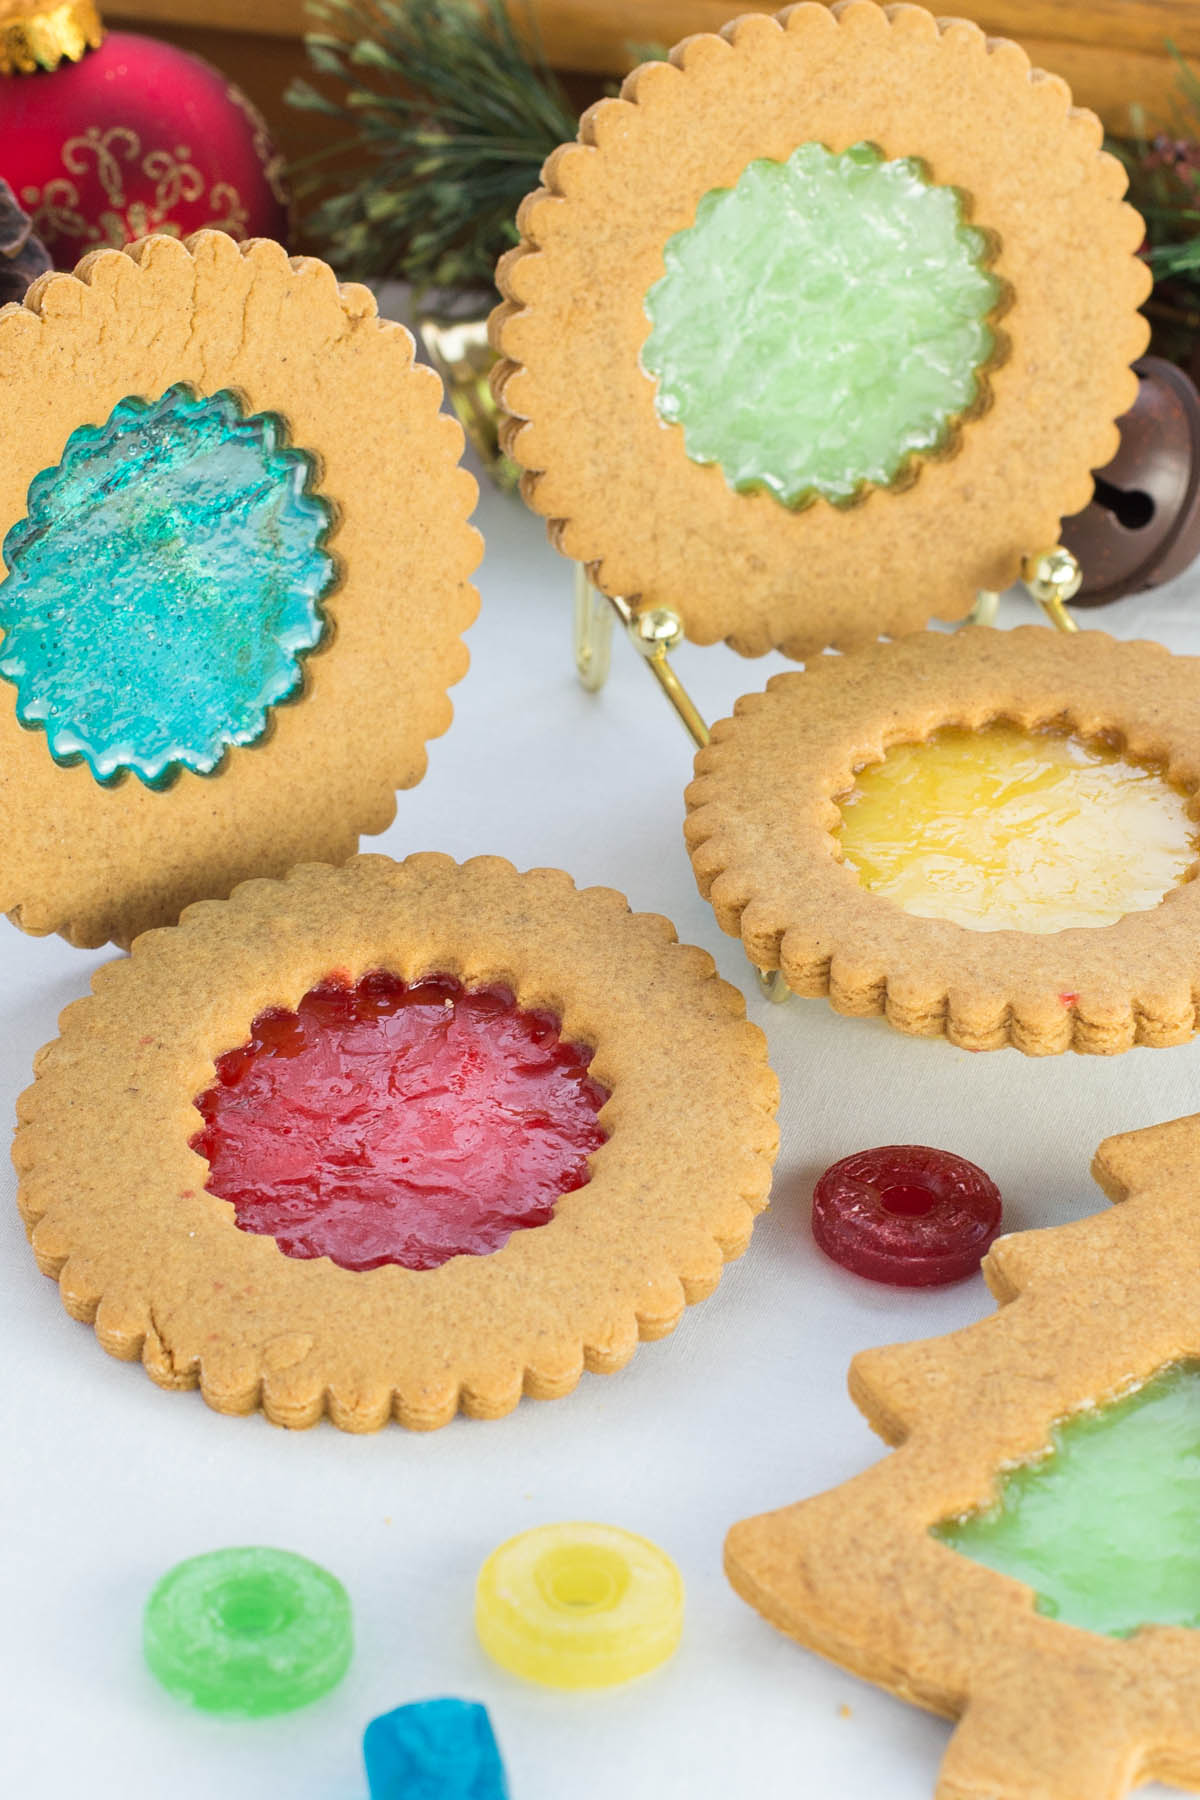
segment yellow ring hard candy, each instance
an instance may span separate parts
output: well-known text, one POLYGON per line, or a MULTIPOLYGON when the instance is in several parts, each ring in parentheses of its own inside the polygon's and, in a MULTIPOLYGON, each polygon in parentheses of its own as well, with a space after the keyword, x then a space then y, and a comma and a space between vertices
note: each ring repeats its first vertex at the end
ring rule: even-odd
POLYGON ((649 1540, 614 1527, 586 1522, 537 1527, 505 1542, 482 1565, 476 1588, 476 1628, 481 1645, 496 1662, 515 1674, 546 1685, 575 1689, 614 1685, 651 1671, 674 1653, 682 1632, 684 1585, 674 1561, 649 1540))

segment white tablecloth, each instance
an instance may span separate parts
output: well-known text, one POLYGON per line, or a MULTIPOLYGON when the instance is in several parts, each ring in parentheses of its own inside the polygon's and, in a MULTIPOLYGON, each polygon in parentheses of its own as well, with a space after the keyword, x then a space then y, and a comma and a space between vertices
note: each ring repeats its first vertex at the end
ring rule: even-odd
MULTIPOLYGON (((450 736, 432 745, 429 774, 373 849, 503 853, 518 865, 560 864, 582 884, 610 883, 714 953, 765 1029, 783 1086, 782 1143, 772 1208, 715 1296, 614 1378, 587 1377, 573 1396, 486 1425, 461 1420, 437 1434, 348 1437, 327 1426, 300 1435, 208 1412, 199 1396, 160 1393, 138 1368, 110 1360, 36 1269, 11 1202, 12 1173, 0 1173, 0 1348, 6 1379, 0 1785, 15 1800, 364 1800, 359 1741, 368 1718, 414 1698, 453 1693, 486 1701, 503 1745, 514 1800, 925 1800, 949 1728, 867 1687, 779 1637, 729 1590, 721 1571, 722 1538, 730 1522, 842 1481, 882 1452, 845 1393, 846 1362, 863 1345, 950 1331, 991 1310, 982 1280, 921 1295, 864 1284, 823 1260, 810 1241, 807 1210, 813 1177, 834 1158, 869 1144, 911 1140, 948 1146, 976 1160, 1000 1182, 1010 1229, 1067 1221, 1104 1206, 1087 1169, 1100 1138, 1200 1107, 1200 1045, 1104 1060, 969 1054, 836 1016, 820 1001, 772 1007, 759 998, 738 945, 722 937, 696 892, 681 842, 682 794, 692 759, 684 735, 629 647, 616 641, 611 685, 595 698, 575 684, 570 653, 571 572, 520 505, 485 488, 478 518, 490 546, 480 577, 483 605, 450 736), (314 1708, 277 1721, 232 1724, 190 1712, 155 1687, 139 1656, 140 1609, 154 1580, 177 1560, 218 1545, 284 1544, 337 1571, 356 1609, 357 1655, 345 1684, 314 1708), (523 1685, 490 1665, 474 1642, 471 1615, 474 1573, 491 1547, 529 1525, 574 1517, 611 1521, 649 1535, 677 1558, 689 1586, 686 1640, 672 1665, 622 1691, 570 1697, 523 1685)), ((7 1116, 62 1008, 110 955, 27 938, 0 921, 0 1083, 7 1116)), ((1200 568, 1157 596, 1088 616, 1086 623, 1200 652, 1200 568)), ((717 648, 682 652, 678 666, 710 719, 772 672, 717 648)), ((1030 616, 1030 603, 1007 599, 1002 623, 1030 616)))

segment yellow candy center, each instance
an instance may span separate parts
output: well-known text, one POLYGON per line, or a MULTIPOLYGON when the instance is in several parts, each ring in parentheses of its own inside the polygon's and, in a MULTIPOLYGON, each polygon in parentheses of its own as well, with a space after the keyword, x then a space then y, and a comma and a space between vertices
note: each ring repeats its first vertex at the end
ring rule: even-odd
POLYGON ((558 1546, 548 1551, 535 1566, 534 1575, 543 1598, 552 1607, 578 1613, 611 1609, 622 1597, 630 1583, 626 1560, 612 1550, 588 1544, 558 1546))
POLYGON ((999 722, 978 731, 946 727, 923 742, 893 746, 882 761, 858 771, 853 791, 839 798, 843 855, 868 890, 891 898, 913 915, 949 920, 972 929, 1046 933, 1074 927, 1111 925, 1126 914, 1155 907, 1200 855, 1200 832, 1189 814, 1187 797, 1154 768, 1135 763, 1108 747, 1052 731, 1030 732, 999 722))

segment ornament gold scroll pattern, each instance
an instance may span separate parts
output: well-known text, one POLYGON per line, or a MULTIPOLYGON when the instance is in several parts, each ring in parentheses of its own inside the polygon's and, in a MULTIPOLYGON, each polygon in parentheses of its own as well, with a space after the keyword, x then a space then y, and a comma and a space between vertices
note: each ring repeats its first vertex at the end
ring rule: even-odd
MULTIPOLYGON (((144 151, 137 132, 119 125, 104 131, 93 125, 61 146, 61 163, 67 175, 47 181, 43 187, 25 186, 20 196, 40 233, 118 247, 133 239, 155 232, 178 233, 169 216, 174 206, 203 198, 206 179, 192 161, 189 146, 144 151), (91 221, 80 210, 80 187, 69 177, 86 175, 92 167, 110 207, 91 221), (131 165, 155 184, 153 202, 129 201, 126 195, 126 169, 131 165)), ((221 230, 238 239, 245 238, 249 212, 239 192, 230 182, 220 180, 207 193, 212 216, 200 228, 221 230)))

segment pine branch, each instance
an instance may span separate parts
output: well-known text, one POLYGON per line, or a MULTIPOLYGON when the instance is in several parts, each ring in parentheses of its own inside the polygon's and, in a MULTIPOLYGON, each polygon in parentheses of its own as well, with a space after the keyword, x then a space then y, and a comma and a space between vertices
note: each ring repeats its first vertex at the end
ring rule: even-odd
POLYGON ((496 261, 517 239, 515 214, 522 198, 537 185, 542 164, 553 149, 576 135, 577 117, 541 55, 532 30, 519 37, 503 0, 310 0, 314 28, 304 41, 319 84, 295 80, 285 96, 292 105, 338 119, 347 126, 347 142, 366 152, 373 166, 348 189, 307 160, 299 194, 314 203, 305 223, 329 259, 347 277, 405 279, 417 288, 456 291, 490 288, 496 261))
POLYGON ((1152 305, 1162 316, 1177 310, 1177 302, 1187 309, 1200 304, 1200 77, 1170 40, 1166 47, 1176 67, 1177 98, 1173 111, 1173 131, 1149 135, 1143 117, 1134 112, 1135 134, 1130 142, 1110 141, 1108 147, 1126 167, 1130 183, 1129 198, 1146 223, 1146 237, 1142 251, 1157 283, 1152 305))

